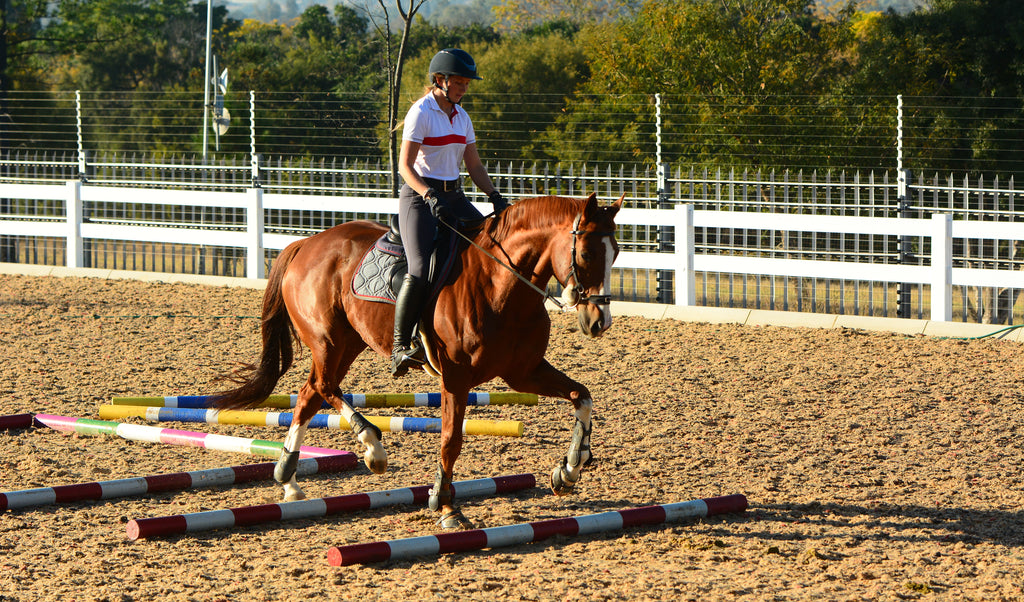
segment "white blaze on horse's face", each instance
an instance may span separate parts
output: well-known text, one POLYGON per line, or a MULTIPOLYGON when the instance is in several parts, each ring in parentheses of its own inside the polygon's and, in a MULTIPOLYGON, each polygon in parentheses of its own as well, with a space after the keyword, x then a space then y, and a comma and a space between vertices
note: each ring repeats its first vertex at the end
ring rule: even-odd
POLYGON ((590 260, 584 262, 589 269, 599 269, 603 267, 602 279, 597 287, 585 290, 570 278, 563 292, 563 299, 567 306, 576 306, 580 326, 583 333, 590 337, 598 337, 612 325, 612 316, 610 303, 612 286, 611 282, 612 265, 618 253, 612 236, 603 236, 600 240, 600 248, 594 248, 591 257, 603 249, 604 266, 598 266, 596 261, 590 260))
MULTIPOLYGON (((612 237, 603 237, 603 241, 606 250, 605 267, 605 272, 603 282, 599 294, 602 295, 608 295, 610 300, 612 285, 611 277, 612 271, 612 266, 616 257, 616 251, 612 243, 612 237)), ((599 306, 602 313, 603 322, 604 326, 603 330, 607 330, 612 324, 612 316, 610 303, 605 305, 599 306)))

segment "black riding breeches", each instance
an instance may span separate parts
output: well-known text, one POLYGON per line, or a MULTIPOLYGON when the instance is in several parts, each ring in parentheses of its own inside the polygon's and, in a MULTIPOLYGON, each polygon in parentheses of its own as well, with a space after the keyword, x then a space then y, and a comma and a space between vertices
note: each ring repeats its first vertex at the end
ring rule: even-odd
MULTIPOLYGON (((432 214, 429 205, 409 185, 403 185, 399 197, 399 226, 408 264, 408 273, 419 278, 427 278, 428 274, 430 257, 434 249, 439 224, 432 214)), ((437 192, 439 202, 448 207, 451 213, 461 220, 468 221, 479 219, 483 216, 469 201, 461 189, 447 192, 437 192)))

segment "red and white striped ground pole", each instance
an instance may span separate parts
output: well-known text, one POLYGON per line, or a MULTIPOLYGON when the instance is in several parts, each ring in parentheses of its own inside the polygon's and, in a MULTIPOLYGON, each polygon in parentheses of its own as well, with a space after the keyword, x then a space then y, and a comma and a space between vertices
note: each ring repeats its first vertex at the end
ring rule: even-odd
POLYGON ((747 500, 742 494, 731 495, 663 505, 656 505, 575 517, 448 533, 386 541, 331 547, 326 553, 331 566, 341 566, 407 559, 416 557, 501 547, 536 542, 556 535, 575 536, 616 530, 632 526, 657 524, 743 511, 747 509, 747 500))
MULTIPOLYGON (((144 538, 181 534, 200 531, 306 518, 313 518, 397 505, 422 505, 427 502, 430 487, 426 486, 413 487, 306 500, 259 505, 178 515, 130 520, 125 530, 130 540, 144 538)), ((452 484, 456 496, 461 499, 507 493, 537 486, 534 474, 513 475, 456 482, 452 484)))
MULTIPOLYGON (((259 463, 185 472, 169 473, 113 480, 0 492, 0 511, 44 505, 125 497, 171 491, 231 485, 272 479, 276 463, 259 463)), ((297 468, 297 476, 341 471, 355 469, 359 460, 353 453, 300 459, 297 468)))

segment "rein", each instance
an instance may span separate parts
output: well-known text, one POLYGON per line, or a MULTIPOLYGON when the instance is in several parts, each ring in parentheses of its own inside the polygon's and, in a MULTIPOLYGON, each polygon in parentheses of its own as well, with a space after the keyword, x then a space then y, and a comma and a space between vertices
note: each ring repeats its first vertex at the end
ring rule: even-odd
MULTIPOLYGON (((570 278, 576 283, 572 297, 572 302, 568 307, 574 307, 582 301, 587 300, 596 305, 609 305, 611 301, 611 295, 598 295, 590 296, 585 293, 584 287, 580 284, 577 273, 576 246, 578 235, 583 234, 579 229, 579 224, 582 218, 582 212, 576 216, 570 232, 573 236, 572 244, 570 272, 563 287, 567 287, 570 278)), ((460 231, 440 218, 439 222, 513 274, 516 278, 530 287, 542 296, 556 305, 560 310, 564 310, 566 305, 549 293, 534 284, 516 270, 496 257, 460 231)), ((609 235, 614 233, 600 233, 605 235, 609 235)))
POLYGON ((536 291, 546 299, 551 301, 560 309, 564 309, 564 305, 554 297, 534 284, 513 268, 502 261, 476 243, 460 231, 460 230, 449 224, 443 219, 439 218, 438 221, 464 240, 468 242, 498 264, 506 269, 510 272, 518 279, 536 291))

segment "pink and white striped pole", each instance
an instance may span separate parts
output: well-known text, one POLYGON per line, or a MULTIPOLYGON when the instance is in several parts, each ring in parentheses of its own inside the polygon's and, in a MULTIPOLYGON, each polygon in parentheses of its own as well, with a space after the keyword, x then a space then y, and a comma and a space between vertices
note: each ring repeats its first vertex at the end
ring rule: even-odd
MULTIPOLYGON (((135 441, 150 442, 202 448, 219 451, 242 453, 278 458, 282 454, 283 444, 279 442, 157 427, 153 426, 53 415, 37 414, 34 419, 39 423, 56 430, 73 432, 83 435, 112 435, 135 441)), ((301 458, 351 454, 353 452, 306 446, 300 446, 301 458)))
MULTIPOLYGON (((316 518, 324 516, 398 505, 425 504, 428 498, 429 486, 414 487, 305 500, 209 511, 179 515, 130 520, 126 529, 129 540, 249 525, 305 518, 316 518)), ((458 498, 475 497, 499 494, 535 487, 536 481, 534 474, 513 475, 456 482, 452 484, 458 498)))
POLYGON ((575 517, 448 533, 386 541, 332 547, 326 552, 330 566, 341 566, 407 559, 416 557, 500 547, 535 542, 557 535, 575 536, 617 530, 627 527, 657 524, 743 511, 748 507, 746 497, 740 494, 662 505, 656 505, 575 517))
MULTIPOLYGON (((161 492, 230 485, 272 479, 276 463, 270 462, 185 472, 171 473, 97 482, 0 492, 0 511, 44 505, 125 497, 161 492)), ((301 459, 296 470, 299 476, 321 473, 338 472, 355 468, 359 460, 353 453, 301 459)))

